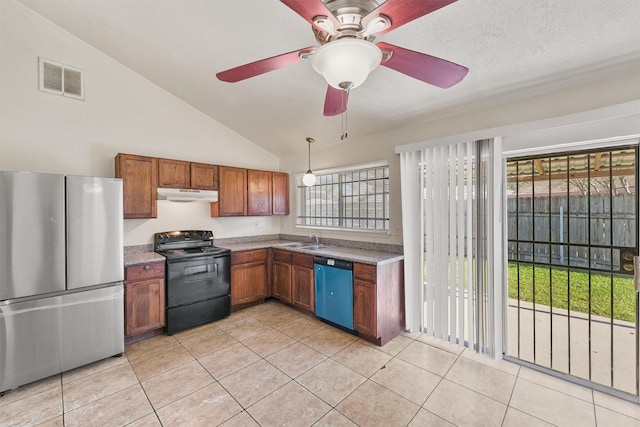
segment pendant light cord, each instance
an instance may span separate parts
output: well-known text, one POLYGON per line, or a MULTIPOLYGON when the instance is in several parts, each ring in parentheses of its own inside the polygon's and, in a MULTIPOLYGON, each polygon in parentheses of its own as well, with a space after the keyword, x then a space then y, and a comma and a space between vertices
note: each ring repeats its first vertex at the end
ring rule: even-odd
POLYGON ((312 138, 307 136, 306 140, 308 143, 308 169, 307 173, 312 173, 310 166, 310 144, 316 141, 312 138))

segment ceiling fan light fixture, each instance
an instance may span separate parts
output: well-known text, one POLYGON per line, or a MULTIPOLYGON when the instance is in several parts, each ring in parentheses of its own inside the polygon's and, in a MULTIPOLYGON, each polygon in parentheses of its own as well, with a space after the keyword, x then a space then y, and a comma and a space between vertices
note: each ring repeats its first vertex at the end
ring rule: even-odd
POLYGON ((382 57, 382 52, 376 45, 368 41, 352 38, 342 38, 323 45, 316 50, 312 60, 312 66, 316 72, 323 76, 329 85, 337 89, 343 89, 343 83, 348 82, 352 83, 351 88, 357 87, 363 83, 371 72, 380 64, 382 57))

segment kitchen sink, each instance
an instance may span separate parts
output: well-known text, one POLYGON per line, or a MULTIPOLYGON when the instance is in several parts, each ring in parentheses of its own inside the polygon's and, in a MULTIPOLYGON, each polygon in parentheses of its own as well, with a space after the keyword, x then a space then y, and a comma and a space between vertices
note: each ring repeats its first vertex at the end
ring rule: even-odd
POLYGON ((312 244, 296 242, 290 242, 292 243, 288 243, 279 245, 280 247, 287 248, 296 248, 310 250, 315 250, 319 249, 326 248, 329 246, 322 244, 312 244))
POLYGON ((315 250, 329 247, 327 245, 319 244, 310 244, 312 245, 308 245, 300 246, 300 249, 315 250))
POLYGON ((293 243, 288 243, 280 245, 280 246, 285 247, 292 247, 290 248, 300 247, 304 245, 303 243, 297 242, 291 242, 293 243))

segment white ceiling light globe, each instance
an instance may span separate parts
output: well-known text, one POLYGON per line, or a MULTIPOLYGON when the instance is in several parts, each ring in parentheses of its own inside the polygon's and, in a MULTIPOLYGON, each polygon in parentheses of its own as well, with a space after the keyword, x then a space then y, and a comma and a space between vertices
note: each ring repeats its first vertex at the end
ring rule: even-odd
POLYGON ((307 171, 307 173, 303 176, 302 181, 305 186, 309 187, 315 185, 316 181, 316 177, 311 171, 307 171))
POLYGON ((363 83, 371 72, 380 64, 382 57, 382 52, 376 45, 371 42, 363 40, 351 38, 343 38, 326 43, 317 49, 312 60, 312 66, 314 70, 323 76, 329 85, 337 89, 345 89, 339 85, 344 82, 348 82, 352 83, 351 89, 357 87, 363 83))

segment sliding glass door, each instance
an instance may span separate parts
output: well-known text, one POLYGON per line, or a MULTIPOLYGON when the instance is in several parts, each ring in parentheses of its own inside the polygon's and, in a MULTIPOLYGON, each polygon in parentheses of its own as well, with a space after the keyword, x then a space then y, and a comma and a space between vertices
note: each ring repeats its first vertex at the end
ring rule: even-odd
POLYGON ((629 146, 568 153, 508 159, 506 164, 508 281, 507 319, 508 331, 507 355, 534 365, 637 396, 638 390, 638 296, 634 288, 634 258, 638 253, 638 146, 629 146))

